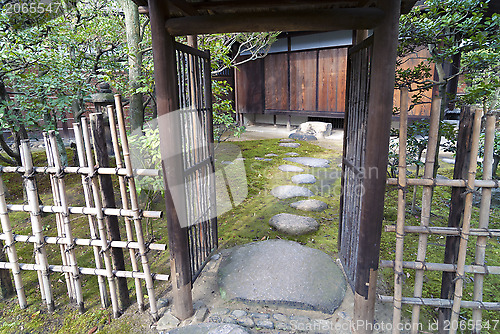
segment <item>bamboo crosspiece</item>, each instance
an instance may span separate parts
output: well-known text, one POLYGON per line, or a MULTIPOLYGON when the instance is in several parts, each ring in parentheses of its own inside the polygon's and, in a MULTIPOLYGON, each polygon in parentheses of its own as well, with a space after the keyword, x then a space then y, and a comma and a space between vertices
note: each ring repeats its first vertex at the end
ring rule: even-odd
POLYGON ((20 270, 15 242, 10 219, 8 213, 6 201, 5 196, 5 186, 3 180, 0 174, 0 219, 2 227, 3 232, 6 236, 6 248, 10 264, 12 265, 12 270, 14 278, 14 281, 19 303, 21 309, 25 309, 27 306, 27 304, 24 287, 20 273, 20 270))
MULTIPOLYGON (((84 139, 85 151, 88 165, 91 171, 89 178, 90 179, 94 203, 97 209, 97 216, 96 216, 98 225, 99 237, 103 245, 108 245, 106 231, 102 209, 101 200, 99 192, 99 188, 94 168, 94 162, 91 147, 91 141, 86 118, 82 117, 81 120, 83 139, 84 139)), ((110 246, 107 246, 102 249, 108 281, 114 318, 118 318, 120 315, 120 311, 118 305, 117 293, 116 288, 117 288, 115 278, 112 269, 112 264, 110 254, 110 246)))
POLYGON ((129 149, 128 141, 126 133, 125 120, 122 107, 121 96, 119 95, 115 95, 115 102, 116 106, 120 137, 122 145, 124 163, 127 170, 127 177, 130 194, 131 209, 134 213, 133 217, 137 241, 139 244, 139 250, 141 258, 143 270, 146 277, 146 286, 148 293, 150 305, 150 311, 154 319, 157 320, 158 316, 153 280, 148 261, 142 228, 141 215, 138 205, 138 201, 130 154, 129 149))
POLYGON ((393 333, 396 334, 400 332, 401 313, 402 307, 403 264, 404 236, 404 231, 406 207, 406 194, 407 190, 406 177, 407 168, 406 161, 406 152, 408 117, 408 87, 401 88, 400 109, 399 153, 398 186, 398 211, 396 231, 396 244, 394 270, 394 299, 393 322, 393 333))
POLYGON ((23 166, 25 167, 24 182, 25 187, 29 204, 31 208, 30 216, 31 220, 33 234, 37 240, 34 244, 34 249, 36 262, 41 266, 41 270, 37 270, 42 298, 44 298, 49 312, 53 312, 55 307, 49 276, 49 268, 42 229, 41 216, 41 211, 39 207, 38 194, 35 181, 34 179, 33 166, 30 149, 29 148, 29 140, 23 140, 21 143, 21 158, 23 166))
MULTIPOLYGON (((54 205, 57 206, 61 206, 60 196, 55 174, 51 174, 49 175, 53 197, 54 205)), ((68 295, 70 302, 73 302, 76 298, 75 292, 74 281, 70 277, 70 273, 66 272, 64 274, 68 295)), ((48 166, 55 167, 54 160, 52 155, 53 153, 50 148, 51 146, 49 145, 47 133, 43 133, 43 138, 46 152, 47 162, 48 166)), ((62 224, 62 212, 56 213, 56 226, 57 232, 59 237, 66 237, 62 224)), ((68 266, 68 254, 66 251, 66 246, 61 244, 60 249, 61 257, 63 266, 68 266)))
MULTIPOLYGON (((117 168, 123 168, 123 164, 118 139, 118 134, 115 121, 115 115, 113 107, 110 104, 107 109, 111 135, 115 157, 115 161, 117 168)), ((129 204, 126 181, 124 176, 118 175, 122 206, 122 209, 129 210, 129 204)), ((139 309, 144 312, 144 304, 141 280, 137 278, 135 279, 136 295, 139 309)), ((132 224, 130 217, 125 217, 125 224, 127 240, 129 242, 134 241, 132 224)), ((139 269, 134 249, 128 249, 133 271, 138 273, 139 269)))
POLYGON ((66 193, 66 186, 63 178, 64 174, 62 171, 62 166, 57 145, 55 131, 49 131, 48 136, 48 142, 54 164, 58 172, 55 176, 56 185, 57 185, 59 193, 59 198, 63 211, 61 215, 63 228, 65 236, 72 242, 68 245, 66 245, 66 250, 68 257, 69 263, 68 263, 72 270, 71 275, 73 281, 76 298, 76 302, 81 314, 85 311, 83 299, 81 280, 79 269, 77 264, 77 260, 74 248, 75 248, 75 244, 73 240, 73 236, 69 216, 68 203, 66 193))
MULTIPOLYGON (((483 180, 492 180, 492 170, 494 147, 495 131, 496 115, 492 113, 488 113, 486 116, 486 130, 484 148, 483 175, 483 180)), ((487 230, 489 223, 489 214, 491 206, 491 197, 492 193, 491 189, 484 188, 482 191, 479 221, 479 229, 487 230)), ((488 240, 488 236, 481 236, 477 238, 476 247, 475 264, 485 266, 485 251, 488 240)), ((483 288, 484 274, 474 274, 474 286, 473 297, 474 301, 482 302, 483 298, 483 288)), ((472 313, 472 317, 474 326, 473 333, 480 333, 480 329, 477 325, 481 323, 482 317, 482 309, 475 309, 472 313)))
MULTIPOLYGON (((80 167, 86 167, 87 163, 81 129, 80 123, 74 123, 73 125, 78 158, 80 167)), ((81 177, 86 206, 89 207, 93 207, 91 184, 90 179, 82 175, 81 177)), ((109 306, 109 301, 104 277, 99 275, 97 278, 99 287, 102 308, 105 308, 109 306)), ((88 217, 91 240, 98 239, 95 215, 89 214, 88 217)), ((98 246, 93 246, 94 257, 96 265, 96 269, 102 269, 103 267, 102 259, 100 254, 101 248, 98 246)))
MULTIPOLYGON (((440 118, 441 97, 433 96, 431 107, 431 111, 427 150, 426 154, 424 172, 424 179, 433 179, 434 167, 436 152, 439 148, 438 137, 440 118)), ((432 195, 433 190, 432 186, 423 186, 422 197, 421 226, 428 227, 430 222, 432 195)), ((419 239, 417 257, 417 262, 425 263, 426 258, 427 242, 428 234, 420 234, 419 239)), ((424 270, 417 270, 415 274, 414 293, 414 298, 421 298, 422 296, 424 274, 424 270)), ((411 334, 417 334, 420 321, 420 305, 414 305, 412 312, 412 325, 411 334)))

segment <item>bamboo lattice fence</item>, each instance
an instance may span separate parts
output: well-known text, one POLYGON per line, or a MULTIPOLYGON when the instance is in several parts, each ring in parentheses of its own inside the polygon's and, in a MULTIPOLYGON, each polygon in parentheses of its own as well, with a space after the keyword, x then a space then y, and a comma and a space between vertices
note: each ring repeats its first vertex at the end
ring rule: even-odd
POLYGON ((102 307, 112 306, 114 317, 118 317, 121 312, 117 294, 117 277, 134 279, 137 301, 140 309, 144 311, 144 294, 142 288, 142 280, 146 286, 150 312, 156 320, 158 316, 153 280, 168 280, 169 276, 165 274, 155 274, 151 272, 147 254, 149 250, 166 250, 166 244, 147 243, 144 238, 142 218, 161 218, 162 212, 140 210, 134 178, 138 175, 149 176, 159 176, 159 170, 141 169, 133 169, 131 161, 121 100, 121 96, 115 95, 116 111, 114 106, 108 106, 112 143, 116 162, 116 168, 96 166, 92 139, 87 119, 82 118, 80 123, 74 123, 74 131, 79 167, 64 167, 61 162, 54 131, 43 134, 48 166, 34 167, 28 140, 22 141, 20 149, 22 160, 22 166, 14 167, 0 167, 0 176, 5 173, 17 173, 22 175, 28 204, 7 204, 5 192, 6 188, 2 177, 0 177, 0 218, 2 229, 0 240, 4 240, 8 262, 0 262, 0 269, 12 270, 20 308, 26 308, 27 302, 21 271, 26 270, 36 271, 42 299, 47 304, 49 312, 54 310, 54 297, 50 274, 56 271, 63 274, 69 299, 77 304, 80 312, 84 312, 84 305, 81 275, 92 275, 97 277, 102 307), (118 178, 121 201, 121 208, 106 208, 102 206, 102 196, 97 179, 99 175, 114 175, 118 178), (85 200, 85 207, 71 206, 64 178, 68 173, 81 175, 82 192, 85 200), (109 216, 124 217, 126 241, 111 240, 104 219, 109 216), (49 174, 53 205, 40 205, 36 178, 36 174, 49 174), (11 220, 9 214, 15 212, 29 212, 31 223, 31 235, 16 234, 16 222, 11 220), (112 261, 111 251, 116 248, 128 250, 132 270, 115 270, 112 261), (88 217, 89 238, 77 238, 73 236, 72 215, 83 215, 88 217), (34 248, 34 263, 21 263, 17 250, 16 242, 31 243, 34 248), (76 251, 78 247, 92 249, 95 269, 78 266, 79 259, 76 251), (41 214, 53 214, 56 224, 56 235, 47 235, 42 225, 41 214), (49 263, 47 252, 47 245, 58 245, 60 253, 60 263, 56 264, 49 263))
POLYGON ((428 144, 426 155, 423 179, 407 179, 406 151, 408 120, 408 90, 403 88, 401 92, 401 101, 398 178, 388 179, 388 184, 398 186, 398 211, 396 225, 386 226, 385 232, 396 232, 395 260, 381 260, 381 268, 394 268, 394 296, 379 296, 380 301, 393 303, 393 333, 401 333, 402 309, 403 304, 412 305, 411 314, 411 333, 418 333, 422 328, 419 323, 421 307, 426 306, 451 309, 451 319, 449 319, 449 333, 455 333, 461 329, 460 311, 464 308, 472 309, 472 321, 466 323, 467 329, 474 333, 481 332, 482 310, 500 311, 500 302, 483 302, 483 284, 488 275, 500 275, 500 267, 486 265, 485 252, 488 239, 500 236, 500 229, 490 229, 489 224, 491 201, 491 189, 499 187, 499 181, 493 179, 492 170, 496 118, 497 112, 483 113, 482 109, 474 109, 474 119, 471 140, 471 151, 466 178, 449 180, 434 177, 436 151, 439 147, 438 140, 440 99, 435 97, 432 102, 428 144), (466 190, 461 194, 465 199, 462 227, 447 227, 431 226, 431 207, 433 187, 462 187, 466 190), (434 234, 444 236, 460 237, 457 263, 427 263, 428 237, 434 234), (424 274, 429 271, 451 272, 455 274, 453 299, 423 298, 424 274), (406 216, 406 196, 409 186, 423 186, 420 226, 405 226, 406 216), (407 234, 418 234, 418 248, 415 261, 404 261, 404 239, 407 234), (485 125, 485 138, 483 168, 483 180, 476 180, 476 173, 482 118, 485 125), (477 228, 471 228, 473 204, 473 196, 477 188, 482 188, 482 193, 477 228), (405 277, 405 270, 415 270, 413 297, 402 296, 405 277), (465 273, 472 273, 474 277, 474 288, 471 300, 463 300, 465 273), (474 263, 466 263, 467 254, 473 247, 475 252, 474 263), (478 238, 475 245, 469 242, 470 235, 478 238))

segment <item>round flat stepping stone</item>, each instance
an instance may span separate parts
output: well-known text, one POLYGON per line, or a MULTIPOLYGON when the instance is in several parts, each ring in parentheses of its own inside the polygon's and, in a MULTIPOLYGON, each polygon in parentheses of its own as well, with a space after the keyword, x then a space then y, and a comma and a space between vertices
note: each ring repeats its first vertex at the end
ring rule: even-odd
POLYGON ((299 175, 294 175, 291 179, 292 182, 298 184, 312 184, 316 182, 316 178, 314 175, 310 174, 297 174, 299 175))
POLYGON ((279 231, 286 234, 295 236, 299 235, 308 234, 317 231, 319 228, 319 224, 314 218, 303 216, 295 215, 286 213, 282 213, 274 216, 269 220, 269 225, 273 227, 279 231))
POLYGON ((279 146, 290 148, 298 148, 300 145, 300 143, 296 143, 292 142, 293 143, 282 142, 284 143, 280 143, 279 146))
POLYGON ((293 142, 295 142, 295 140, 288 138, 282 138, 284 139, 280 139, 280 142, 288 143, 293 142))
POLYGON ((273 160, 269 158, 255 157, 255 160, 264 161, 271 161, 273 160))
POLYGON ((249 332, 248 330, 240 326, 234 324, 224 323, 221 324, 217 323, 212 323, 204 323, 182 327, 177 328, 171 330, 165 333, 172 334, 248 334, 249 332))
POLYGON ((291 203, 290 205, 291 207, 299 210, 308 211, 321 211, 325 210, 328 206, 327 204, 319 200, 315 200, 307 199, 309 200, 304 200, 291 203))
POLYGON ((297 133, 290 134, 289 138, 294 139, 308 141, 316 141, 317 139, 317 137, 313 135, 299 132, 295 132, 297 133))
POLYGON ((269 153, 264 156, 266 157, 278 157, 278 155, 273 153, 269 153))
POLYGON ((327 313, 333 313, 341 303, 345 295, 346 287, 346 282, 342 272, 333 259, 326 254, 318 250, 303 246, 296 242, 283 240, 269 240, 253 243, 237 248, 221 263, 218 274, 218 281, 223 299, 234 300, 240 300, 268 304, 273 306, 277 304, 297 308, 321 311, 327 313))
POLYGON ((286 185, 284 186, 278 186, 271 190, 271 194, 279 199, 287 199, 297 197, 309 197, 314 195, 312 191, 306 188, 298 186, 286 185))
POLYGON ((282 159, 284 159, 284 160, 301 164, 306 166, 313 167, 325 168, 330 167, 330 161, 329 161, 325 159, 316 158, 304 157, 287 157, 282 159))
POLYGON ((290 156, 298 156, 300 155, 296 152, 288 152, 286 153, 285 154, 285 155, 290 156))
POLYGON ((277 168, 281 171, 286 172, 298 172, 300 173, 304 171, 304 169, 300 167, 292 165, 281 165, 277 168))

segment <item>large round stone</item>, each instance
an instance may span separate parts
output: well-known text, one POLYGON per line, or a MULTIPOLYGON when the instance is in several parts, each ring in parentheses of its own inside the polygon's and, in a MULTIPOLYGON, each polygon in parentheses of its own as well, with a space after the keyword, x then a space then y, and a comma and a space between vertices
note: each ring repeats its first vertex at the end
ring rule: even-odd
POLYGON ((313 218, 309 217, 301 216, 285 213, 282 213, 274 216, 269 220, 269 225, 275 228, 280 232, 290 235, 301 235, 311 233, 317 231, 319 227, 319 223, 313 218))
POLYGON ((325 159, 306 157, 287 157, 282 159, 292 162, 301 164, 306 166, 313 167, 326 168, 330 166, 330 161, 329 161, 325 159))
POLYGON ((331 257, 321 251, 303 246, 293 241, 277 240, 269 240, 260 242, 252 243, 235 249, 220 265, 218 276, 218 280, 222 297, 229 300, 240 300, 257 302, 274 305, 278 304, 303 309, 312 309, 332 314, 342 302, 346 291, 346 282, 342 272, 331 257))
POLYGON ((271 194, 279 199, 285 199, 297 197, 310 197, 314 195, 312 191, 306 188, 298 186, 286 185, 282 186, 278 186, 271 190, 271 194))
POLYGON ((328 206, 327 204, 319 200, 309 199, 308 200, 304 200, 296 202, 291 203, 290 205, 291 207, 299 210, 308 211, 321 211, 325 210, 328 206))
POLYGON ((291 179, 292 182, 298 184, 312 184, 316 182, 316 178, 314 175, 310 174, 297 174, 299 175, 294 175, 291 179))
POLYGON ((292 165, 281 165, 277 168, 280 170, 284 172, 298 172, 300 173, 304 171, 304 169, 300 167, 292 165))

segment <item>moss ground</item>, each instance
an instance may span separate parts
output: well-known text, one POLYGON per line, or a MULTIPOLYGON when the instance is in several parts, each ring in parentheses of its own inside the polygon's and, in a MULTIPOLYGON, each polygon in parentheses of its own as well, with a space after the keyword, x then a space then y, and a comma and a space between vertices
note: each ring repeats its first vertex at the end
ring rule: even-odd
MULTIPOLYGON (((241 203, 219 217, 219 246, 225 248, 254 241, 277 238, 292 240, 323 251, 332 256, 336 256, 337 248, 340 183, 340 151, 332 151, 304 141, 298 149, 279 147, 277 138, 267 140, 232 142, 231 146, 221 147, 217 154, 217 168, 229 168, 233 165, 224 165, 222 161, 233 161, 241 153, 248 186, 247 195, 241 203), (294 173, 284 173, 278 170, 285 153, 293 151, 306 156, 329 159, 332 163, 332 169, 305 168, 305 172, 315 175, 318 179, 316 185, 307 185, 316 194, 313 198, 326 202, 330 207, 324 212, 320 213, 307 212, 299 213, 288 206, 293 200, 279 200, 270 195, 270 190, 277 185, 292 184, 289 180, 294 173), (313 234, 295 237, 287 237, 271 229, 267 223, 273 215, 284 212, 307 215, 316 218, 320 224, 320 229, 313 234), (254 160, 270 152, 279 155, 271 161, 254 160)), ((58 273, 52 273, 51 278, 56 304, 56 312, 50 315, 41 301, 36 272, 22 271, 29 307, 23 311, 19 308, 16 297, 0 301, 0 333, 130 333, 134 332, 151 333, 149 326, 153 321, 148 314, 138 312, 134 305, 128 308, 124 315, 118 319, 112 319, 110 308, 101 310, 96 276, 83 276, 84 294, 86 313, 81 316, 68 301, 64 276, 58 273)), ((434 192, 432 212, 432 225, 446 226, 450 194, 450 189, 437 187, 434 192)), ((167 243, 166 220, 148 220, 144 229, 148 240, 167 243)), ((22 179, 18 175, 4 174, 4 179, 9 190, 9 203, 23 203, 22 179)), ((384 225, 395 224, 397 211, 397 189, 389 186, 386 196, 384 225)), ((71 205, 81 207, 84 203, 79 176, 66 176, 66 182, 71 205)), ((427 262, 443 262, 445 238, 430 235, 427 262)), ((500 278, 490 274, 485 280, 484 301, 500 300, 500 278)), ((441 273, 428 272, 425 277, 424 297, 439 297, 441 273)), ((169 274, 168 250, 164 252, 149 252, 153 272, 169 274)), ((31 234, 29 215, 22 213, 11 213, 10 217, 16 234, 31 234)), ((394 259, 395 234, 383 232, 380 259, 394 259)), ((500 265, 500 247, 498 239, 491 239, 488 244, 486 257, 489 265, 500 265)), ((75 237, 89 238, 87 217, 71 216, 75 237)), ((94 256, 91 248, 77 247, 78 264, 83 267, 94 267, 94 256)), ((48 176, 40 175, 38 181, 41 202, 51 204, 50 182, 48 176)), ((415 261, 418 237, 408 235, 405 239, 405 260, 415 261)), ((384 268, 381 272, 382 288, 381 293, 390 294, 392 290, 393 278, 392 270, 384 268)), ((33 249, 31 245, 17 244, 20 262, 33 263, 33 249)), ((55 219, 53 215, 44 215, 42 219, 45 235, 56 235, 55 219)), ((404 296, 412 296, 414 271, 408 270, 405 278, 404 296)), ((59 247, 47 246, 50 264, 61 264, 59 247)), ((500 228, 500 208, 491 208, 490 228, 500 228)), ((152 210, 164 210, 163 200, 159 198, 142 204, 152 210)), ((436 309, 423 307, 422 317, 423 323, 436 318, 436 309)), ((468 274, 464 294, 465 298, 470 299, 473 286, 473 277, 468 274)), ((473 263, 475 238, 471 237, 467 263, 473 263)), ((44 153, 36 153, 34 157, 36 166, 45 166, 44 153)), ((156 282, 155 286, 161 296, 169 288, 168 283, 156 282)), ((419 225, 418 215, 407 214, 407 224, 419 225)), ((440 170, 439 174, 451 177, 452 165, 445 165, 440 170)), ((498 320, 498 313, 484 311, 484 320, 498 320)), ((133 280, 128 280, 131 300, 135 299, 133 280)), ((478 210, 476 206, 473 211, 473 226, 477 226, 478 210)), ((470 311, 463 310, 462 317, 470 319, 470 311)), ((421 189, 418 189, 417 206, 421 197, 421 189)), ((405 312, 408 317, 410 309, 406 307, 405 312)), ((119 187, 115 186, 117 200, 119 187)), ((126 263, 130 263, 126 252, 126 263)))

